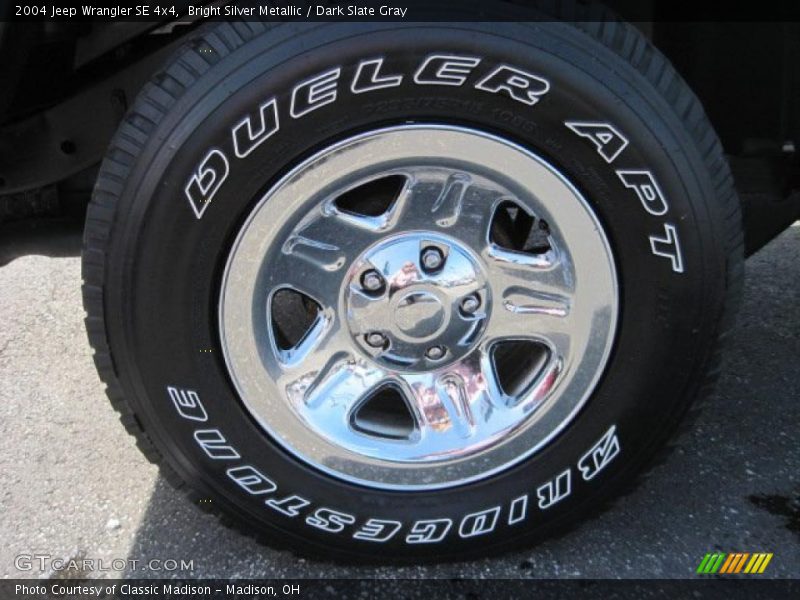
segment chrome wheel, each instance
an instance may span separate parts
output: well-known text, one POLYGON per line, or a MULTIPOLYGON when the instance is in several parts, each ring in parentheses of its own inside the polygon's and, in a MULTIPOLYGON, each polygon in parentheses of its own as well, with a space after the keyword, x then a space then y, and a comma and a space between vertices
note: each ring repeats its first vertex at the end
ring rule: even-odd
POLYGON ((582 195, 550 165, 524 148, 481 131, 449 126, 407 125, 362 134, 331 146, 303 162, 268 191, 249 216, 231 250, 224 273, 219 312, 222 347, 230 376, 246 408, 266 431, 290 453, 337 478, 385 489, 434 489, 484 478, 537 452, 570 422, 594 389, 610 353, 617 316, 617 282, 611 250, 599 223, 582 195))

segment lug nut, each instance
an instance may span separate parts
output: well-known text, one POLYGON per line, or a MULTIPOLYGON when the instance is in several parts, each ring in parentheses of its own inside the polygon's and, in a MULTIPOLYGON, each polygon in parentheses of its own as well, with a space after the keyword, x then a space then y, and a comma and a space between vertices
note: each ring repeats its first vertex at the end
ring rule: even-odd
POLYGON ((462 300, 460 307, 461 307, 461 311, 465 314, 470 315, 475 313, 481 304, 480 298, 476 295, 470 295, 462 300))
POLYGON ((445 353, 445 349, 441 346, 433 346, 427 349, 425 354, 428 359, 434 361, 439 360, 444 357, 445 353))
POLYGON ((370 332, 365 337, 367 344, 373 347, 379 348, 384 347, 386 343, 386 339, 384 335, 378 332, 370 332))
POLYGON ((444 256, 442 252, 439 248, 432 246, 423 249, 421 256, 421 262, 423 267, 427 270, 432 271, 441 268, 444 262, 444 256))
POLYGON ((369 292, 378 292, 383 286, 383 280, 379 273, 375 270, 369 270, 362 275, 361 280, 362 287, 369 292))

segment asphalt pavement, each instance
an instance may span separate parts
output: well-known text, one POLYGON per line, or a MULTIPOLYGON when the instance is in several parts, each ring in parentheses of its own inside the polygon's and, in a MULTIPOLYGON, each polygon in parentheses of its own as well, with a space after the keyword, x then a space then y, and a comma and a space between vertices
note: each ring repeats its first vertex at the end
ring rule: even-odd
POLYGON ((578 577, 665 578, 690 577, 706 552, 771 552, 775 554, 764 576, 800 578, 800 222, 747 261, 744 302, 717 390, 693 429, 682 437, 680 447, 632 494, 621 499, 612 509, 562 538, 551 540, 527 551, 475 562, 401 568, 353 568, 299 559, 287 553, 274 551, 222 526, 174 490, 140 454, 111 409, 95 371, 84 331, 80 289, 79 231, 65 227, 0 235, 0 290, 0 576, 8 578, 143 576, 147 577, 236 577, 519 578, 578 577), (68 570, 52 569, 51 559, 76 559, 68 570), (191 562, 191 568, 173 570, 169 560, 191 562), (118 559, 139 560, 135 567, 118 559), (93 571, 83 559, 95 560, 93 571))

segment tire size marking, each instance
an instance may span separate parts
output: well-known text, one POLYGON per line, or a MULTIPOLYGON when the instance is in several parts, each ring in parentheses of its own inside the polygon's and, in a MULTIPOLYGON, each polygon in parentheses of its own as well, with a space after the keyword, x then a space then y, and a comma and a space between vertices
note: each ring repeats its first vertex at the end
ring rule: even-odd
MULTIPOLYGON (((410 545, 438 543, 453 535, 465 539, 490 534, 500 526, 514 526, 529 519, 530 494, 526 493, 513 499, 507 505, 497 505, 467 514, 456 520, 446 517, 417 520, 406 524, 398 520, 374 517, 361 519, 350 513, 325 506, 316 505, 312 500, 293 493, 286 494, 279 484, 246 461, 217 427, 193 430, 193 438, 205 455, 216 461, 245 461, 227 468, 225 472, 230 481, 249 496, 262 497, 264 506, 289 518, 300 518, 309 527, 332 534, 346 534, 355 539, 371 543, 384 543, 396 538, 410 545), (404 535, 398 535, 404 529, 404 535)), ((615 424, 576 462, 583 481, 590 481, 620 454, 620 445, 615 424)), ((544 483, 530 488, 536 495, 535 506, 544 511, 569 497, 573 490, 573 467, 569 466, 544 483)), ((203 422, 208 421, 208 414, 197 392, 176 386, 167 386, 167 393, 179 417, 189 423, 197 424, 199 414, 204 416, 203 422)))
MULTIPOLYGON (((618 129, 609 123, 567 120, 563 124, 581 138, 585 138, 594 145, 599 155, 610 165, 621 155, 630 142, 618 129)), ((633 190, 644 210, 653 217, 662 217, 668 213, 670 206, 657 181, 650 170, 642 169, 617 169, 615 172, 625 188, 633 190)), ((678 232, 675 225, 666 221, 662 221, 662 232, 648 236, 649 247, 652 255, 669 259, 673 272, 684 273, 684 264, 678 232)))
POLYGON ((385 72, 384 65, 385 57, 372 57, 363 59, 346 70, 354 73, 348 85, 341 81, 345 68, 339 65, 305 79, 293 86, 287 108, 280 107, 277 94, 267 98, 230 128, 230 150, 216 146, 209 150, 190 176, 184 188, 185 195, 196 219, 202 219, 212 201, 236 164, 228 158, 242 160, 279 131, 282 123, 279 114, 283 109, 295 120, 339 100, 344 90, 354 94, 362 94, 398 86, 407 80, 421 86, 447 86, 460 87, 470 81, 473 88, 488 93, 502 95, 527 106, 534 106, 550 89, 549 81, 540 76, 507 64, 484 66, 481 58, 440 52, 427 55, 412 74, 385 72))

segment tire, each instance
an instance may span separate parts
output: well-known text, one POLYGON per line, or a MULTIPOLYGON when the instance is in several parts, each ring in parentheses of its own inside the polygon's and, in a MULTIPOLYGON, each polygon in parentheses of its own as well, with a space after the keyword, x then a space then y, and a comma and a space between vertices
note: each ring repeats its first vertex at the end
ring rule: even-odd
MULTIPOLYGON (((695 96, 667 62, 632 26, 611 22, 582 25, 548 22, 536 24, 283 24, 269 29, 258 23, 221 23, 201 31, 146 85, 116 134, 101 169, 87 218, 83 267, 86 322, 98 369, 124 425, 167 479, 197 502, 208 498, 226 521, 265 542, 307 555, 350 562, 425 562, 485 556, 529 545, 582 521, 626 491, 671 439, 696 399, 707 394, 718 371, 722 341, 731 327, 742 274, 742 230, 739 204, 721 147, 695 96), (356 148, 377 139, 451 140, 457 152, 493 147, 539 165, 582 202, 581 219, 595 224, 582 237, 595 240, 593 259, 558 219, 544 226, 548 245, 562 232, 577 274, 603 301, 591 310, 602 317, 609 344, 590 346, 597 359, 582 382, 551 404, 537 404, 533 414, 560 415, 558 425, 532 436, 527 420, 496 443, 517 453, 506 460, 489 445, 485 455, 494 469, 481 471, 470 454, 437 470, 421 460, 395 478, 390 461, 338 462, 308 455, 323 442, 294 441, 269 414, 282 400, 268 393, 260 402, 239 378, 246 362, 224 306, 244 307, 244 324, 250 323, 249 296, 234 296, 251 284, 232 284, 248 261, 237 256, 258 221, 277 232, 263 244, 272 248, 298 213, 289 200, 269 202, 309 166, 324 163, 333 148, 356 148), (603 249, 608 248, 609 261, 591 263, 603 249)), ((317 309, 308 303, 284 308, 291 338, 291 325, 317 309)), ((514 227, 501 223, 492 243, 511 247, 514 227)), ((511 351, 511 363, 525 364, 533 350, 522 346, 511 351)), ((579 372, 587 353, 576 352, 562 372, 579 372)), ((287 274, 313 284, 314 270, 287 274)), ((589 345, 599 334, 593 329, 581 339, 589 345)), ((344 234, 333 246, 345 248, 350 240, 344 234)), ((269 280, 278 268, 257 271, 269 280)), ((576 294, 571 311, 585 306, 576 294)))

